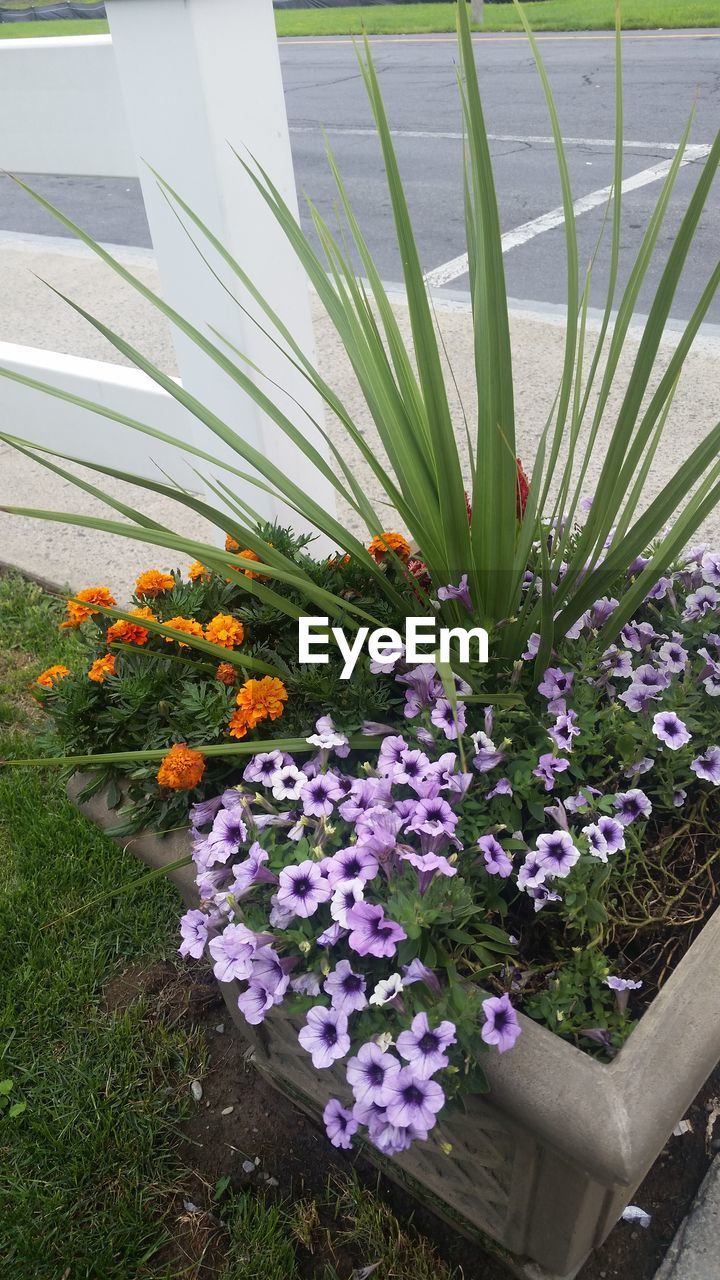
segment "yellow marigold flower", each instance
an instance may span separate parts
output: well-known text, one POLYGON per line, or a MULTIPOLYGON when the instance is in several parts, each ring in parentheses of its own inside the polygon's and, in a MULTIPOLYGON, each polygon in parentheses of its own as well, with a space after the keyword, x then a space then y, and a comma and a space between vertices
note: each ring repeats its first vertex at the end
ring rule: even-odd
POLYGON ((136 595, 141 598, 154 598, 173 588, 176 582, 172 575, 153 569, 140 574, 136 581, 135 588, 136 595))
POLYGON ((87 602, 81 605, 74 600, 67 600, 67 606, 68 619, 59 625, 61 629, 74 628, 78 627, 97 611, 85 606, 91 604, 98 604, 110 607, 115 605, 116 601, 106 586, 98 586, 85 589, 77 593, 77 600, 87 602))
MULTIPOLYGON (((120 619, 112 624, 108 629, 107 638, 108 645, 116 641, 143 646, 147 641, 150 633, 147 629, 136 623, 120 619)), ((131 616, 151 620, 157 621, 156 616, 148 606, 129 611, 131 616)))
POLYGON ((205 637, 208 641, 226 648, 232 649, 242 644, 244 639, 244 627, 240 622, 230 615, 217 614, 205 627, 205 637))
POLYGON ((211 571, 199 561, 195 561, 188 567, 188 577, 190 581, 195 582, 199 580, 208 580, 211 576, 211 571))
POLYGON ((380 563, 391 549, 400 559, 406 562, 411 553, 411 548, 406 538, 397 532, 387 531, 378 537, 374 537, 368 547, 369 554, 380 563))
MULTIPOLYGON (((178 616, 167 621, 164 625, 176 631, 203 637, 203 628, 201 624, 195 620, 185 618, 178 616)), ((175 643, 174 639, 165 635, 164 639, 166 643, 175 643)), ((177 643, 181 647, 189 647, 186 643, 178 639, 177 643)))
POLYGON ((236 702, 249 728, 255 728, 257 724, 266 719, 274 720, 282 715, 284 709, 283 705, 288 696, 286 688, 280 679, 267 676, 259 680, 251 678, 245 682, 237 695, 236 702))
POLYGON ((235 554, 239 552, 239 544, 231 535, 227 534, 225 541, 225 550, 230 553, 235 554))
POLYGON ((93 662, 88 673, 88 678, 97 683, 103 683, 108 676, 115 674, 115 663, 116 659, 114 654, 107 654, 93 662))
POLYGON ((225 684, 231 686, 235 684, 237 678, 236 669, 233 664, 226 662, 220 662, 215 673, 215 678, 225 684))
POLYGON ((70 674, 70 669, 61 664, 56 664, 43 671, 37 678, 36 683, 41 686, 47 688, 52 688, 55 683, 64 678, 70 674))
POLYGON ((157 775, 157 781, 161 786, 180 791, 191 790, 198 785, 204 774, 206 765, 205 758, 202 753, 189 748, 184 744, 174 744, 161 762, 157 775))
POLYGON ((230 720, 228 729, 229 735, 235 738, 240 739, 244 738, 247 734, 248 728, 244 713, 240 710, 236 710, 233 714, 230 720))

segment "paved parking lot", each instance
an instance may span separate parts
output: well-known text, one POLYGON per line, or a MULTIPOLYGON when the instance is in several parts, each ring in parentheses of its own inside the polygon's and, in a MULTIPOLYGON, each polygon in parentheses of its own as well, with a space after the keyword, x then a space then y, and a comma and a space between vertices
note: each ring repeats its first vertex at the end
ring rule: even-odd
MULTIPOLYGON (((687 163, 681 172, 655 258, 638 305, 645 310, 720 116, 720 32, 630 32, 623 38, 626 146, 622 277, 632 262, 678 141, 693 105, 696 113, 687 163)), ((564 303, 564 231, 558 211, 560 192, 547 115, 532 56, 524 36, 497 35, 477 37, 476 48, 499 197, 510 296, 533 306, 564 303)), ((372 42, 415 222, 422 262, 435 286, 461 291, 467 288, 463 227, 460 119, 455 81, 455 46, 452 36, 376 38, 372 42)), ((352 41, 343 37, 282 42, 281 53, 298 186, 332 219, 333 187, 325 166, 323 129, 327 132, 384 279, 400 280, 399 260, 390 225, 382 167, 352 41)), ((587 263, 599 237, 612 173, 614 42, 610 33, 577 34, 549 33, 538 38, 556 96, 576 201, 581 263, 587 263)), ((59 176, 36 179, 34 184, 97 237, 108 242, 149 246, 149 236, 137 182, 59 176)), ((720 182, 715 185, 673 307, 676 319, 688 317, 720 245, 720 182)), ((0 182, 0 233, 5 230, 57 235, 60 228, 9 182, 0 182)), ((603 305, 606 252, 600 247, 591 302, 603 305)), ((716 302, 708 319, 720 322, 720 302, 716 302)), ((232 141, 242 142, 242 127, 237 125, 232 141)))

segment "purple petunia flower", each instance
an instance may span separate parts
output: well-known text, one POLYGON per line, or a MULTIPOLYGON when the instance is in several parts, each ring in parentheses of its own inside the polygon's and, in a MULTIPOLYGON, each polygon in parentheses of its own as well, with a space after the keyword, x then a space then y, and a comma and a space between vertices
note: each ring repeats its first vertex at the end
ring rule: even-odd
POLYGON ((425 779, 430 768, 430 762, 428 756, 420 750, 406 747, 402 752, 391 774, 392 782, 396 784, 406 784, 416 787, 425 779))
POLYGON ((683 721, 674 712, 666 711, 654 714, 652 730, 655 736, 672 750, 677 750, 691 740, 691 735, 683 721))
POLYGON ((573 709, 566 714, 558 717, 554 726, 549 729, 548 733, 555 743, 556 747, 561 750, 571 751, 573 738, 580 735, 580 730, 577 726, 577 714, 573 709))
POLYGON ((247 839, 247 828, 242 816, 240 808, 230 810, 224 809, 217 814, 207 841, 208 855, 208 866, 217 863, 225 863, 239 851, 240 847, 247 839))
POLYGON ((407 935, 404 929, 394 921, 385 918, 383 908, 366 902, 360 902, 348 912, 348 926, 351 930, 348 942, 351 948, 360 955, 372 955, 379 958, 394 956, 396 949, 396 943, 405 939, 407 935))
POLYGON ((359 879, 354 880, 338 881, 333 887, 333 894, 330 905, 330 911, 332 918, 344 928, 348 928, 347 915, 348 911, 358 903, 364 900, 364 882, 359 879))
POLYGON ((620 634, 623 644, 628 648, 640 653, 657 638, 657 634, 651 624, 630 622, 623 627, 620 634))
POLYGON ((720 748, 713 745, 706 749, 704 753, 691 762, 690 768, 696 775, 700 779, 708 781, 716 785, 720 785, 720 748))
POLYGON ((442 730, 446 738, 450 740, 456 740, 460 734, 464 733, 466 728, 466 716, 465 707, 462 702, 457 702, 455 712, 448 698, 440 698, 435 704, 431 712, 431 720, 434 725, 442 730))
POLYGON ((538 861, 548 874, 558 878, 563 878, 567 876, 580 857, 579 850, 575 846, 571 837, 566 831, 556 831, 549 834, 541 834, 536 841, 538 861))
POLYGON ((506 878, 511 875, 513 868, 512 860, 508 855, 494 835, 490 834, 479 838, 477 843, 482 852, 486 871, 492 875, 497 875, 502 878, 506 878))
POLYGON ((450 585, 438 588, 437 593, 437 599, 443 602, 451 600, 459 600, 470 613, 474 612, 468 584, 468 575, 463 573, 458 587, 450 585))
POLYGON ((233 980, 247 980, 252 972, 251 960, 258 946, 258 940, 255 934, 243 924, 229 924, 222 933, 209 942, 209 951, 215 962, 213 970, 215 977, 222 982, 229 982, 233 980))
POLYGON ((396 766, 400 763, 403 753, 408 750, 408 743, 401 735, 388 735, 383 740, 380 747, 377 763, 378 772, 383 775, 393 777, 396 766))
POLYGON ((382 1051, 375 1042, 369 1041, 361 1046, 356 1056, 350 1059, 347 1065, 346 1078, 358 1103, 368 1105, 373 1104, 385 1108, 389 1095, 389 1085, 400 1069, 400 1064, 394 1056, 382 1051))
POLYGON ((243 774, 244 780, 260 784, 266 786, 270 786, 274 775, 282 766, 284 762, 282 752, 274 750, 269 752, 262 752, 252 757, 243 774))
POLYGON ((515 1011, 507 994, 497 997, 492 997, 482 1002, 482 1006, 485 1017, 485 1021, 481 1031, 481 1037, 486 1043, 497 1048, 500 1053, 504 1053, 512 1048, 521 1033, 521 1028, 515 1011))
POLYGON ((272 1008, 275 1002, 273 996, 260 982, 250 982, 246 990, 238 996, 237 1005, 247 1022, 251 1025, 258 1025, 263 1022, 267 1012, 272 1008))
POLYGON ((388 1080, 388 1100, 386 1104, 387 1115, 390 1123, 400 1128, 411 1126, 422 1129, 426 1133, 435 1126, 437 1113, 443 1108, 445 1100, 444 1092, 438 1083, 420 1074, 414 1062, 411 1066, 402 1068, 388 1080))
POLYGON ((365 993, 366 981, 361 975, 355 974, 347 960, 341 960, 336 967, 328 976, 323 985, 325 992, 330 995, 332 1007, 347 1015, 367 1007, 368 1002, 365 993))
POLYGON ((401 1008, 402 1004, 402 994, 404 983, 399 973, 393 973, 386 979, 382 979, 377 983, 369 1000, 369 1004, 381 1007, 389 1003, 395 1003, 395 1007, 401 1008))
POLYGON ((331 896, 331 886, 323 876, 318 864, 310 860, 306 860, 299 864, 286 867, 280 872, 277 902, 279 906, 297 916, 308 918, 316 912, 321 903, 327 902, 331 896))
POLYGON ((436 994, 440 994, 441 988, 439 980, 433 970, 429 968, 417 957, 409 965, 403 966, 403 986, 408 986, 419 981, 424 982, 427 987, 436 994))
POLYGON ((408 831, 424 833, 432 837, 453 836, 458 820, 457 816, 446 801, 440 797, 419 800, 416 804, 411 821, 407 825, 408 831))
POLYGON ((349 881, 359 880, 366 883, 374 879, 378 872, 379 866, 377 858, 361 845, 351 845, 332 856, 327 862, 326 867, 330 884, 334 887, 341 881, 349 881))
POLYGON ((303 806, 303 810, 306 816, 327 817, 332 813, 335 802, 343 797, 343 793, 333 774, 320 774, 309 780, 303 788, 300 796, 303 806))
POLYGON ((506 753, 497 749, 491 738, 483 731, 470 735, 477 755, 473 756, 473 765, 481 773, 489 772, 507 759, 506 753))
POLYGON ((625 777, 631 779, 648 772, 654 767, 655 762, 653 758, 649 757, 644 757, 628 765, 623 771, 625 777))
POLYGON ((268 862, 269 854, 255 841, 251 846, 246 859, 242 862, 233 866, 232 871, 234 879, 228 891, 237 899, 242 897, 257 883, 277 883, 277 877, 264 865, 268 862))
POLYGON ((334 750, 338 757, 343 758, 348 755, 350 750, 349 741, 346 735, 337 731, 333 721, 329 714, 319 718, 316 723, 316 733, 310 736, 306 740, 309 744, 318 746, 322 750, 327 751, 334 750))
POLYGON ((189 821, 192 827, 201 827, 213 821, 218 811, 222 805, 222 797, 218 796, 207 800, 199 802, 191 806, 188 815, 189 821))
POLYGON ((521 890, 534 888, 544 883, 548 873, 547 869, 541 862, 538 854, 533 851, 529 851, 519 871, 517 883, 521 890))
POLYGON ((647 818, 652 811, 652 805, 649 799, 642 790, 635 788, 623 793, 618 793, 615 797, 613 802, 616 810, 617 820, 625 827, 637 819, 643 817, 647 818))
POLYGON ((541 638, 539 633, 532 633, 529 638, 526 650, 521 655, 524 660, 529 661, 536 657, 539 651, 539 649, 541 638))
POLYGON ((573 690, 574 677, 572 673, 565 672, 560 668, 551 668, 546 669, 542 682, 538 685, 538 692, 548 700, 548 709, 551 714, 560 715, 565 714, 567 709, 565 699, 571 695, 573 690))
POLYGON ((598 821, 583 828, 583 832, 588 840, 590 853, 602 861, 607 863, 607 857, 624 848, 625 844, 624 831, 621 823, 606 815, 602 815, 598 821))
POLYGON ((489 800, 498 796, 513 796, 513 788, 508 778, 501 778, 490 791, 485 794, 485 799, 489 800))
POLYGON ((688 595, 682 616, 685 621, 694 621, 716 610, 720 601, 720 596, 714 586, 704 585, 693 593, 688 595))
POLYGON ((433 663, 424 663, 405 673, 396 677, 397 682, 406 686, 404 716, 409 719, 420 715, 422 711, 430 709, 434 703, 443 693, 443 686, 433 663))
POLYGON ((368 1129, 368 1135, 371 1142, 386 1156, 395 1156, 408 1149, 414 1141, 427 1139, 428 1133, 414 1125, 404 1126, 395 1126, 388 1122, 383 1123, 377 1120, 371 1122, 368 1129))
POLYGON ((658 654, 665 670, 674 674, 678 674, 684 670, 687 665, 688 659, 687 652, 679 642, 675 640, 671 640, 663 643, 660 647, 658 654))
POLYGON ((198 909, 193 909, 186 912, 180 920, 180 928, 183 941, 178 949, 180 956, 190 956, 194 958, 201 958, 208 939, 208 916, 202 911, 198 909))
POLYGON ((532 898, 535 912, 536 913, 543 909, 549 903, 555 901, 561 901, 562 899, 560 894, 552 890, 547 885, 544 884, 528 889, 528 894, 532 898))
POLYGON ((298 1039, 303 1048, 311 1055, 313 1066, 318 1070, 330 1067, 334 1061, 344 1057, 349 1052, 350 1046, 347 1015, 336 1009, 316 1006, 308 1011, 306 1022, 298 1034, 298 1039))
POLYGON ((449 1061, 445 1050, 456 1041, 456 1027, 451 1021, 443 1021, 435 1028, 430 1028, 427 1013, 421 1011, 413 1019, 410 1029, 402 1032, 397 1038, 397 1051, 413 1068, 416 1074, 427 1077, 446 1067, 449 1061))
POLYGON ((563 772, 569 768, 569 763, 566 759, 556 757, 551 753, 543 753, 539 759, 538 766, 532 770, 533 775, 536 776, 544 782, 544 788, 546 792, 552 790, 555 784, 555 775, 559 773, 563 772))
POLYGON ((683 806, 687 798, 687 793, 683 788, 678 788, 673 793, 673 806, 679 808, 683 806))
POLYGON ((623 991, 639 989, 643 986, 642 980, 635 981, 623 979, 616 976, 608 976, 602 983, 615 991, 623 991))
POLYGON ((616 645, 611 645, 602 655, 600 666, 611 678, 630 678, 632 674, 632 661, 630 653, 626 650, 620 650, 616 645))
POLYGON ((281 765, 272 777, 272 793, 275 799, 282 800, 294 800, 299 798, 308 780, 307 775, 291 763, 281 765))
POLYGON ((353 1117, 353 1112, 345 1109, 337 1099, 331 1099, 324 1108, 323 1115, 327 1135, 332 1145, 337 1148, 350 1149, 352 1145, 352 1137, 358 1129, 358 1121, 353 1117))

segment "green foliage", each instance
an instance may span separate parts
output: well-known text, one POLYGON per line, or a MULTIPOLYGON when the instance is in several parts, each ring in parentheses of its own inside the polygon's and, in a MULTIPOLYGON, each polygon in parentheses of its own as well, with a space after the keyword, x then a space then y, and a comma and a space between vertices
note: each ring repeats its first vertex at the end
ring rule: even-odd
POLYGON ((587 1033, 593 1028, 602 1033, 600 1043, 617 1051, 632 1030, 633 1020, 619 1009, 613 993, 603 983, 611 971, 607 957, 595 949, 582 947, 574 950, 568 960, 558 964, 549 977, 545 988, 525 1000, 525 1007, 528 1014, 547 1025, 554 1033, 587 1049, 598 1043, 587 1033))

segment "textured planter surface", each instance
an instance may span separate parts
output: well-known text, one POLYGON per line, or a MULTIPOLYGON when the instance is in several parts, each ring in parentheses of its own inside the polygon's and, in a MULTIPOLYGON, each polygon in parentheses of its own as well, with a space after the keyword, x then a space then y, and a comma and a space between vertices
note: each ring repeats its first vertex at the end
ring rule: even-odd
MULTIPOLYGON (((717 995, 720 979, 720 910, 715 912, 611 1065, 602 1065, 520 1014, 523 1032, 511 1054, 489 1054, 484 1063, 490 1083, 490 1095, 466 1098, 466 1110, 454 1109, 437 1125, 441 1134, 392 1160, 376 1159, 386 1173, 416 1192, 427 1204, 469 1234, 485 1232, 517 1256, 530 1258, 555 1276, 572 1276, 593 1248, 602 1243, 701 1086, 720 1059, 720 1024, 717 995), (442 1150, 441 1142, 453 1145, 449 1155, 442 1150)), ((346 1095, 343 1067, 318 1073, 297 1040, 297 1027, 282 1009, 274 1010, 259 1028, 249 1028, 236 1007, 237 984, 222 985, 230 1015, 257 1044, 256 1065, 267 1079, 317 1118, 328 1097, 346 1095)), ((119 842, 153 868, 163 866, 190 851, 186 832, 160 839, 148 833, 119 842)), ((102 828, 115 821, 101 795, 77 807, 102 828)), ((191 867, 169 873, 188 905, 197 905, 191 867)), ((74 803, 82 782, 74 777, 67 788, 74 803)))

